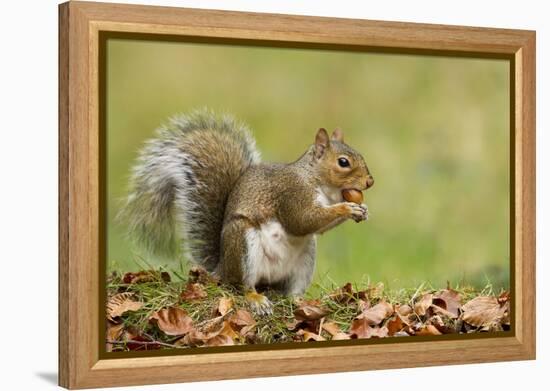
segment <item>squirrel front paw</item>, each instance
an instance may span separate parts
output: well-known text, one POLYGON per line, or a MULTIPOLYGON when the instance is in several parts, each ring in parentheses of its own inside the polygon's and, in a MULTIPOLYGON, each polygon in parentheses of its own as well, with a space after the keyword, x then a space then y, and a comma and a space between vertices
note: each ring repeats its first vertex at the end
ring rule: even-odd
POLYGON ((272 308, 272 304, 268 298, 264 295, 260 293, 254 291, 250 291, 245 294, 245 298, 252 312, 256 314, 261 316, 266 315, 271 315, 273 312, 272 308))
POLYGON ((360 205, 355 203, 349 202, 345 202, 346 207, 348 211, 348 217, 352 219, 357 222, 363 221, 368 219, 368 210, 365 204, 360 205))

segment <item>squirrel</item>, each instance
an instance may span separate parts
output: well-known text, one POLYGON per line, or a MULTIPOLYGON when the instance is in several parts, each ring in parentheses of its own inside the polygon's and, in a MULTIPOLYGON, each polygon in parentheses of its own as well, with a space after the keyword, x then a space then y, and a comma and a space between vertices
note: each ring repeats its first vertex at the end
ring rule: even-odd
POLYGON ((187 115, 176 116, 157 130, 157 137, 148 141, 141 150, 130 179, 129 193, 121 213, 128 225, 130 235, 150 253, 173 257, 183 250, 192 263, 200 265, 226 283, 244 288, 246 298, 255 314, 270 314, 272 305, 267 297, 257 291, 257 287, 267 287, 288 295, 301 296, 311 283, 315 266, 316 236, 350 219, 360 222, 368 218, 367 205, 344 201, 342 191, 348 189, 363 191, 372 186, 374 181, 362 155, 345 143, 342 130, 336 129, 330 138, 324 127, 318 130, 313 143, 296 161, 287 164, 262 162, 248 127, 228 115, 218 116, 207 110, 199 110, 187 115))

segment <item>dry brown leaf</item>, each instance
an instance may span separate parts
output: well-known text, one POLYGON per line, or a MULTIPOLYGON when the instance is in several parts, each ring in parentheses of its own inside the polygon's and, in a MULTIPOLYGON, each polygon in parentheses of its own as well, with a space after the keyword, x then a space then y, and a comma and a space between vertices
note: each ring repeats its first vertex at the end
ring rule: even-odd
POLYGON ((434 295, 433 300, 433 304, 437 305, 438 307, 442 308, 452 314, 451 318, 457 318, 459 315, 459 310, 461 306, 461 302, 462 298, 459 292, 452 289, 445 289, 434 295))
POLYGON ((217 308, 217 312, 222 316, 226 315, 232 308, 234 303, 232 298, 223 297, 219 300, 217 308))
POLYGON ((407 304, 402 304, 404 305, 396 305, 395 310, 398 313, 403 317, 406 317, 412 313, 413 313, 413 309, 407 304))
POLYGON ((224 316, 218 316, 216 317, 204 320, 196 325, 195 328, 200 331, 202 332, 209 333, 220 329, 224 320, 224 316))
MULTIPOLYGON (((107 328, 106 337, 108 341, 118 341, 122 334, 124 329, 124 325, 121 323, 122 324, 117 324, 110 321, 107 321, 107 328)), ((107 342, 106 347, 107 352, 111 352, 113 348, 113 344, 108 343, 107 342)))
POLYGON ((137 330, 133 329, 129 329, 124 331, 123 341, 124 340, 126 341, 125 348, 132 351, 150 350, 154 350, 161 349, 162 346, 149 338, 148 336, 143 335, 137 330), (142 343, 146 341, 146 344, 142 343))
POLYGON ((328 314, 328 311, 316 305, 302 303, 299 307, 294 310, 294 316, 299 320, 316 320, 320 319, 324 317, 328 314))
POLYGON ((297 306, 308 305, 314 306, 318 306, 321 304, 321 300, 319 299, 309 299, 307 300, 303 298, 297 298, 295 299, 295 303, 297 306))
POLYGON ((123 292, 115 295, 109 298, 106 307, 107 318, 112 321, 117 322, 113 319, 120 316, 128 311, 136 311, 142 308, 143 304, 142 302, 138 302, 133 300, 133 294, 128 292, 123 292))
POLYGON ((452 329, 446 326, 440 315, 433 315, 427 322, 427 323, 436 327, 438 331, 442 333, 442 334, 446 334, 453 333, 452 329))
POLYGON ((189 277, 188 281, 192 283, 199 283, 205 285, 211 283, 216 284, 220 282, 219 278, 211 275, 206 269, 198 266, 193 266, 188 273, 189 277))
POLYGON ((111 341, 115 341, 119 339, 122 334, 124 328, 124 324, 117 324, 110 321, 107 321, 107 339, 111 341))
POLYGON ((370 335, 370 327, 366 319, 362 318, 360 319, 354 319, 351 324, 350 329, 349 331, 351 336, 353 336, 357 338, 368 338, 367 335, 370 335))
POLYGON ((463 313, 462 318, 464 321, 473 326, 482 327, 490 326, 491 324, 500 322, 506 312, 506 308, 500 304, 496 297, 480 296, 471 300, 462 306, 463 313))
POLYGON ((346 303, 350 302, 353 298, 353 293, 352 284, 348 282, 345 285, 340 288, 336 289, 333 293, 329 295, 330 298, 335 301, 341 303, 346 303))
POLYGON ((171 280, 170 276, 168 272, 161 272, 153 270, 143 270, 145 271, 133 272, 129 272, 125 274, 123 278, 123 282, 127 284, 133 284, 151 282, 170 282, 171 280))
POLYGON ((394 334, 393 337, 407 337, 411 335, 406 332, 407 331, 401 330, 403 331, 399 331, 394 334))
POLYGON ((353 289, 352 284, 348 282, 343 287, 337 288, 334 292, 329 295, 329 298, 339 303, 346 304, 352 302, 350 301, 365 300, 368 295, 368 291, 360 291, 354 292, 353 289))
POLYGON ((241 335, 236 332, 229 321, 225 321, 215 330, 209 331, 193 329, 181 339, 177 341, 177 345, 187 345, 192 347, 197 346, 223 346, 234 345, 235 341, 239 341, 242 339, 241 335))
POLYGON ((388 327, 377 327, 379 326, 371 327, 368 321, 366 318, 357 318, 352 321, 350 329, 350 336, 358 338, 370 338, 374 337, 379 338, 388 337, 388 327))
POLYGON ((230 346, 235 344, 235 340, 230 337, 226 335, 222 334, 219 334, 207 340, 205 344, 208 346, 212 347, 217 346, 230 346))
POLYGON ((188 283, 185 289, 180 296, 183 301, 194 301, 201 300, 207 297, 207 294, 204 289, 202 285, 198 283, 188 283))
POLYGON ((176 344, 179 345, 186 345, 191 347, 200 346, 204 345, 208 340, 218 335, 218 331, 211 333, 207 333, 194 329, 193 329, 183 337, 179 339, 176 344))
POLYGON ((398 312, 386 323, 386 327, 388 328, 388 334, 391 336, 404 329, 402 328, 406 327, 406 326, 398 312))
POLYGON ((219 335, 223 335, 228 337, 234 340, 237 340, 241 338, 241 335, 236 332, 232 327, 229 321, 224 321, 221 330, 219 331, 219 335))
POLYGON ((503 291, 498 297, 497 299, 500 304, 502 305, 508 302, 509 302, 510 298, 510 292, 506 291, 503 291))
POLYGON ((302 322, 300 321, 299 321, 294 318, 290 321, 285 323, 286 328, 290 331, 296 330, 297 326, 302 322))
POLYGON ((331 340, 346 340, 351 339, 350 335, 346 333, 340 332, 332 337, 331 340))
POLYGON ((384 338, 388 337, 388 331, 387 327, 380 327, 376 326, 371 329, 372 335, 371 333, 371 338, 384 338))
POLYGON ((414 311, 417 315, 421 316, 425 315, 428 309, 432 304, 433 296, 431 293, 425 293, 414 305, 414 311))
POLYGON ((154 313, 149 319, 152 321, 156 321, 158 328, 168 335, 173 336, 178 336, 183 335, 189 332, 193 329, 193 320, 188 316, 186 311, 177 307, 168 307, 160 310, 154 313))
POLYGON ((509 309, 510 303, 508 302, 506 302, 503 307, 504 309, 504 314, 501 321, 503 325, 510 326, 510 313, 509 309))
MULTIPOLYGON (((433 304, 429 307, 437 314, 442 315, 447 317, 453 319, 457 318, 457 315, 448 311, 443 308, 438 306, 438 305, 433 304)), ((435 303, 435 298, 434 301, 435 303)))
POLYGON ((357 309, 358 313, 361 313, 370 308, 370 302, 368 301, 363 300, 359 299, 357 303, 357 309))
POLYGON ((435 326, 430 324, 431 325, 426 325, 416 332, 416 335, 420 336, 433 335, 442 335, 442 334, 435 326))
POLYGON ((357 318, 360 319, 365 319, 369 325, 373 325, 372 326, 380 324, 384 319, 392 315, 394 311, 392 305, 384 301, 382 301, 374 306, 362 312, 357 318))
POLYGON ((306 331, 302 329, 295 334, 302 337, 302 341, 304 342, 313 341, 325 341, 326 339, 320 335, 318 334, 307 331, 306 331))
POLYGON ((229 319, 229 323, 234 330, 238 331, 241 335, 245 336, 256 326, 256 322, 252 316, 249 312, 245 310, 239 309, 229 319))
POLYGON ((336 335, 342 333, 342 332, 337 324, 333 322, 324 322, 322 326, 322 328, 334 337, 336 335))

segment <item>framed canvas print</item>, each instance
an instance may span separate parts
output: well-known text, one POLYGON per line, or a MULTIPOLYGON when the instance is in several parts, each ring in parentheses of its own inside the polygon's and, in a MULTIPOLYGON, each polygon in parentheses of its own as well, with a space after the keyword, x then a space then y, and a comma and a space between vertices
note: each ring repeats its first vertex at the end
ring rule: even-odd
POLYGON ((535 32, 529 31, 96 3, 73 1, 59 5, 60 154, 59 213, 60 332, 59 353, 60 385, 69 388, 83 388, 528 359, 535 358, 535 32))

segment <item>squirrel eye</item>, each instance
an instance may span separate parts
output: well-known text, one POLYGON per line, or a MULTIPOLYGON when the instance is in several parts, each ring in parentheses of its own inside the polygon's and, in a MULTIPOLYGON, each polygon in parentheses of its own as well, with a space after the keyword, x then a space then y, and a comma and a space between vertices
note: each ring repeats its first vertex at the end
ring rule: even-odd
POLYGON ((338 161, 339 166, 342 167, 349 167, 350 165, 348 159, 344 158, 339 158, 338 161))

